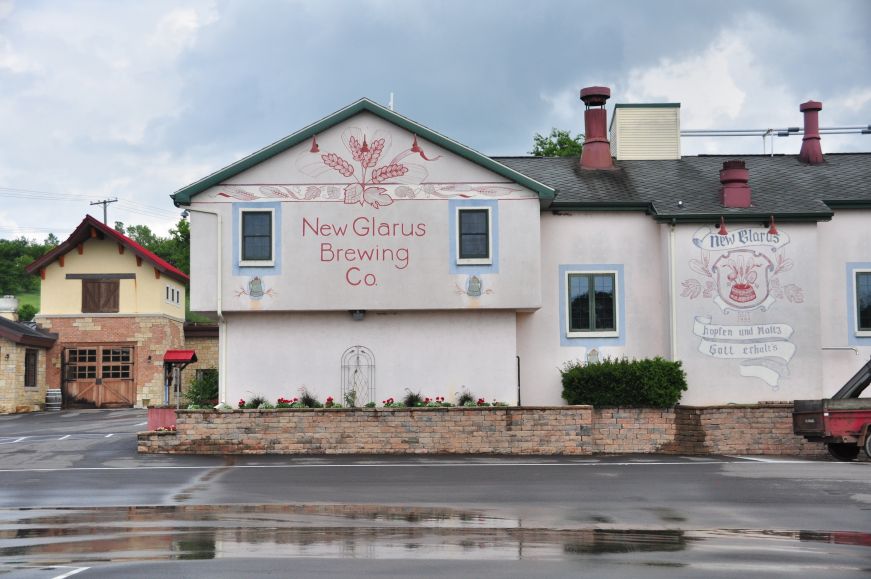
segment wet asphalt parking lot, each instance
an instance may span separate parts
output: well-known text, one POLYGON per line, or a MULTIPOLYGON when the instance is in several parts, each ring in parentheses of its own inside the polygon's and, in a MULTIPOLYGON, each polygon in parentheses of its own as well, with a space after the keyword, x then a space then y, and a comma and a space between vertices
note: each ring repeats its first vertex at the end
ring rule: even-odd
POLYGON ((31 578, 104 577, 394 576, 399 577, 757 577, 865 577, 871 575, 871 464, 764 457, 617 456, 532 458, 456 457, 216 457, 137 455, 135 433, 145 428, 145 411, 129 409, 0 416, 0 575, 31 578))

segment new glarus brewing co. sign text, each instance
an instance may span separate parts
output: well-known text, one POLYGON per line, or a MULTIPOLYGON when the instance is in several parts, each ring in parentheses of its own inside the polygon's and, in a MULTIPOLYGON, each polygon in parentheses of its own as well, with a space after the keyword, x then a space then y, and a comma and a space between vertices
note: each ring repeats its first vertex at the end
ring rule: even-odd
POLYGON ((374 217, 361 216, 349 221, 339 223, 315 218, 301 218, 302 238, 319 238, 319 260, 323 263, 339 264, 345 267, 344 279, 347 284, 355 287, 366 286, 370 287, 379 285, 377 275, 366 264, 388 264, 398 270, 405 270, 410 264, 411 252, 407 242, 427 235, 427 224, 420 222, 387 222, 374 217), (404 242, 398 247, 385 247, 382 242, 398 241, 404 242))

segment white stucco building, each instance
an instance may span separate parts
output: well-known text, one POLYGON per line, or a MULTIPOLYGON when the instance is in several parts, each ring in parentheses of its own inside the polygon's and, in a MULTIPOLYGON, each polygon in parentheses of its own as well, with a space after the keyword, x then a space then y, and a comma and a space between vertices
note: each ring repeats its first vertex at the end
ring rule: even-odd
POLYGON ((303 386, 323 398, 356 387, 359 403, 403 395, 405 389, 449 397, 465 388, 478 396, 526 405, 562 404, 559 368, 568 361, 620 356, 681 359, 691 385, 681 403, 701 405, 819 397, 833 393, 871 355, 871 154, 818 155, 817 108, 806 106, 805 148, 800 156, 679 157, 679 104, 618 105, 610 136, 606 135, 605 88, 593 87, 581 93, 587 106, 584 158, 489 158, 365 98, 173 194, 173 200, 191 212, 191 309, 219 318, 221 398, 231 403, 251 395, 295 396, 303 386))

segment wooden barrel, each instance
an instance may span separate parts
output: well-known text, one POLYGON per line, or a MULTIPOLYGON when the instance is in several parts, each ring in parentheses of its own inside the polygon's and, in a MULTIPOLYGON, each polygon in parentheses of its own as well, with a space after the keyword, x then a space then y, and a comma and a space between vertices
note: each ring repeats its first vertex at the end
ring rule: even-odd
POLYGON ((61 411, 62 401, 62 395, 60 389, 47 389, 46 399, 45 410, 50 412, 57 411, 61 411))

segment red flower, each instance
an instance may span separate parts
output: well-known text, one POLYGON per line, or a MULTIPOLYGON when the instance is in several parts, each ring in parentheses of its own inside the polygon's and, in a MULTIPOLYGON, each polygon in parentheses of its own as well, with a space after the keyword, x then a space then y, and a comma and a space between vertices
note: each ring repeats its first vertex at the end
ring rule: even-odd
POLYGON ((240 399, 238 403, 238 407, 241 408, 242 408, 245 406, 246 402, 244 399, 240 399))

